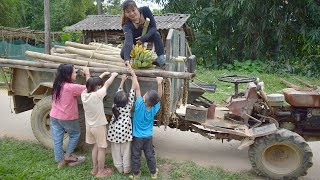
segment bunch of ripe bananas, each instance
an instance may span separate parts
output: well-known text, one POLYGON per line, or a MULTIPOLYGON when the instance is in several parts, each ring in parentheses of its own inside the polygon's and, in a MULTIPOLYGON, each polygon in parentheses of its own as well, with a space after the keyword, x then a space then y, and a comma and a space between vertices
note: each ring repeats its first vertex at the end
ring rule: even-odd
POLYGON ((132 68, 137 69, 144 68, 148 68, 152 66, 153 59, 152 54, 152 52, 148 50, 141 45, 135 44, 137 45, 134 45, 132 50, 130 54, 130 57, 134 59, 133 60, 131 66, 132 68))

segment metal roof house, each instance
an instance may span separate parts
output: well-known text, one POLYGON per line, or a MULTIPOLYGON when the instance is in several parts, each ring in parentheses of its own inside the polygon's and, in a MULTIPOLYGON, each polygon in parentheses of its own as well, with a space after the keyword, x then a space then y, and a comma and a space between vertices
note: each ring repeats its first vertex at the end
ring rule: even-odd
MULTIPOLYGON (((95 41, 96 42, 103 42, 109 44, 121 44, 123 41, 123 33, 122 28, 120 23, 121 21, 121 15, 89 15, 87 18, 73 25, 64 28, 65 31, 76 31, 74 30, 83 31, 84 35, 83 43, 87 43, 95 41)), ((154 16, 157 26, 158 30, 162 36, 164 43, 169 29, 176 29, 183 30, 186 34, 187 38, 191 36, 191 30, 187 27, 186 22, 190 15, 188 14, 175 14, 169 13, 171 14, 155 14, 154 16)))

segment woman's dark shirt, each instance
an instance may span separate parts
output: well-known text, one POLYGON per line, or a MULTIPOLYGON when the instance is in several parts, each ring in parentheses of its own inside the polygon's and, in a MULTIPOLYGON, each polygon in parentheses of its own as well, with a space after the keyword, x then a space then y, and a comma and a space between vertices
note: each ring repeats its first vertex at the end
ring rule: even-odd
MULTIPOLYGON (((125 38, 123 50, 124 50, 124 60, 130 60, 130 53, 134 44, 136 44, 136 38, 142 35, 143 26, 138 26, 140 27, 136 28, 131 20, 129 19, 123 26, 123 30, 125 38)), ((156 24, 152 13, 150 9, 147 7, 141 7, 140 9, 139 7, 139 12, 142 14, 145 19, 149 17, 150 21, 147 32, 145 35, 140 38, 141 43, 142 42, 146 42, 157 30, 156 24)))

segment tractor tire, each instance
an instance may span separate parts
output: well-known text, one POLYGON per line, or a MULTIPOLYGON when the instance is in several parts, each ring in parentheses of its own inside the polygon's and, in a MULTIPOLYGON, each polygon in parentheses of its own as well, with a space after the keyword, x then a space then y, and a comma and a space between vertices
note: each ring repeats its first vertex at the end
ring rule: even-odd
POLYGON ((254 144, 249 147, 248 155, 253 169, 259 175, 265 176, 272 179, 295 179, 298 177, 307 175, 307 170, 313 165, 312 160, 313 154, 309 146, 303 138, 299 135, 295 133, 285 129, 279 129, 276 133, 257 139, 254 144))
MULTIPOLYGON (((32 111, 31 118, 31 125, 33 133, 37 140, 43 145, 48 148, 53 149, 53 140, 50 125, 50 118, 49 114, 52 106, 52 97, 50 96, 46 96, 36 103, 36 104, 32 111)), ((85 139, 84 141, 85 133, 85 124, 84 113, 82 105, 79 105, 78 104, 81 135, 78 143, 77 148, 82 148, 83 145, 85 145, 85 139)), ((64 149, 66 149, 69 140, 68 135, 66 132, 64 136, 63 145, 64 149)))

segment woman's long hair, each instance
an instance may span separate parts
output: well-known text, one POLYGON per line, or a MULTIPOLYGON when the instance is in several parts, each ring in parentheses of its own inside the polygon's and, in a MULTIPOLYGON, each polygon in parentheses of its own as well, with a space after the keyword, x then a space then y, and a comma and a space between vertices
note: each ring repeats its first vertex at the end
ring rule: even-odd
POLYGON ((128 103, 128 97, 124 91, 120 91, 116 92, 116 93, 114 97, 114 103, 112 108, 113 116, 114 114, 114 119, 113 123, 117 121, 120 114, 119 110, 117 109, 120 107, 125 107, 128 103))
POLYGON ((129 7, 133 7, 138 8, 136 4, 133 0, 127 0, 123 2, 122 5, 122 11, 121 24, 122 28, 123 26, 126 22, 127 22, 129 18, 128 19, 125 15, 125 10, 129 8, 129 7))
POLYGON ((74 65, 70 64, 61 64, 58 68, 55 79, 53 85, 53 99, 58 101, 60 97, 61 90, 63 85, 63 83, 67 82, 70 83, 72 82, 71 77, 72 74, 74 69, 74 65))
POLYGON ((103 84, 103 80, 99 77, 90 77, 87 81, 86 83, 87 93, 90 93, 96 91, 96 87, 98 86, 102 86, 103 84))

